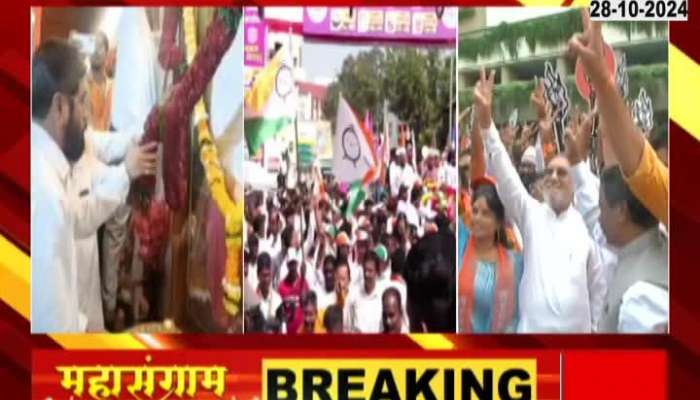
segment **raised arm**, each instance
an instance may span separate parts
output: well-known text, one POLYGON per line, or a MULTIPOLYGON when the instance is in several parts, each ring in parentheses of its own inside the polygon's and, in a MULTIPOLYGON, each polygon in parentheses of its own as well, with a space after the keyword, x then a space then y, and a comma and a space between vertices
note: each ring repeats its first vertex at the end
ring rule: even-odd
POLYGON ((523 223, 527 208, 539 203, 529 195, 520 178, 500 138, 492 119, 492 107, 494 80, 494 70, 486 79, 486 73, 482 68, 480 81, 476 85, 474 96, 477 119, 485 138, 485 147, 488 154, 489 171, 492 171, 497 181, 497 187, 499 195, 508 214, 519 226, 523 223))
POLYGON ((90 130, 86 130, 86 138, 89 142, 95 155, 98 160, 106 164, 110 164, 122 161, 125 157, 130 146, 140 140, 141 133, 119 132, 103 132, 90 130))
POLYGON ((486 159, 483 139, 480 132, 480 126, 478 123, 474 122, 471 127, 470 133, 471 141, 471 148, 470 153, 471 157, 470 174, 471 172, 470 181, 472 182, 486 174, 486 159))
POLYGON ((596 243, 591 238, 589 256, 587 262, 587 272, 589 299, 591 317, 592 331, 597 332, 598 322, 602 314, 607 288, 601 254, 597 247, 596 243))
POLYGON ((665 224, 668 224, 668 197, 669 181, 668 170, 653 152, 650 146, 634 123, 622 98, 618 92, 613 76, 608 72, 604 59, 601 22, 590 21, 588 10, 584 9, 582 14, 584 33, 576 35, 569 42, 570 50, 580 58, 595 90, 601 119, 606 128, 606 142, 611 148, 624 175, 628 180, 630 188, 644 206, 665 224))
POLYGON ((124 204, 128 193, 130 180, 143 175, 151 175, 155 173, 157 155, 154 151, 157 146, 155 142, 139 146, 131 146, 127 152, 125 162, 117 166, 108 167, 96 159, 85 167, 90 169, 89 173, 91 176, 89 188, 77 187, 78 193, 72 193, 76 198, 72 210, 75 220, 75 237, 87 237, 95 233, 99 227, 109 218, 119 205, 124 204), (86 195, 81 196, 83 189, 87 189, 86 195))
POLYGON ((88 187, 75 186, 73 210, 75 225, 75 234, 77 238, 86 238, 96 233, 100 225, 106 222, 114 212, 118 206, 125 203, 129 188, 129 179, 124 165, 109 167, 98 160, 94 159, 90 165, 84 167, 90 169, 89 173, 92 177, 88 187))
POLYGON ((600 182, 598 178, 592 173, 587 161, 590 151, 590 147, 594 114, 589 114, 580 119, 579 115, 572 118, 570 126, 567 128, 565 137, 566 145, 566 155, 572 167, 573 176, 575 187, 575 199, 574 206, 583 217, 590 234, 592 235, 598 222, 600 212, 598 202, 600 182))

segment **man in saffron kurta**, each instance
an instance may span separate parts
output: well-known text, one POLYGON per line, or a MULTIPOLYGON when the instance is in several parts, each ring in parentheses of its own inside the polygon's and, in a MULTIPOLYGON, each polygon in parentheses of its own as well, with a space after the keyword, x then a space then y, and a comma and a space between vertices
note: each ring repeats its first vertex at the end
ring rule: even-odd
POLYGON ((110 130, 111 122, 112 95, 112 82, 107 76, 105 70, 105 62, 109 46, 107 36, 102 32, 97 32, 95 40, 95 50, 90 58, 90 73, 87 80, 90 99, 90 105, 89 122, 93 129, 100 131, 106 131, 110 130))

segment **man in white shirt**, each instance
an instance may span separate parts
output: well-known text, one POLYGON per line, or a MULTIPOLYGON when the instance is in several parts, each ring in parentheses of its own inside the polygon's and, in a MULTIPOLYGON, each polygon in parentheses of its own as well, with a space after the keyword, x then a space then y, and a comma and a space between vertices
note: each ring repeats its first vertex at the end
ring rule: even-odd
MULTIPOLYGON (((79 160, 84 152, 88 102, 84 63, 78 49, 64 41, 49 40, 38 49, 34 56, 32 71, 31 221, 32 259, 32 332, 83 332, 87 327, 86 307, 81 308, 79 292, 86 290, 80 285, 77 259, 75 237, 88 237, 96 231, 94 227, 96 208, 79 200, 80 191, 74 191, 77 181, 73 181, 71 165, 79 160)), ((146 169, 139 158, 132 152, 131 162, 104 170, 94 175, 90 185, 96 194, 93 198, 119 204, 125 202, 130 177, 135 177, 154 167, 151 161, 146 169)))
POLYGON ((31 186, 32 298, 31 304, 32 332, 81 332, 85 330, 87 322, 85 315, 79 311, 74 238, 74 221, 68 189, 71 162, 78 161, 84 150, 84 132, 87 122, 87 86, 85 80, 85 66, 77 48, 64 41, 51 41, 43 44, 34 54, 32 66, 31 186))
POLYGON ((416 176, 415 172, 412 166, 406 162, 406 151, 402 146, 396 150, 396 161, 390 165, 390 182, 391 196, 394 197, 398 196, 399 192, 399 188, 403 185, 409 188, 413 186, 416 176))
POLYGON ((519 303, 520 318, 517 332, 593 332, 601 313, 605 292, 604 275, 594 243, 590 238, 582 217, 572 206, 573 190, 570 165, 566 158, 557 155, 547 166, 544 187, 545 203, 540 203, 529 195, 522 183, 501 140, 491 117, 491 108, 493 92, 493 71, 487 80, 484 70, 475 90, 475 104, 478 121, 485 137, 485 147, 488 154, 489 169, 493 172, 498 183, 498 192, 509 216, 520 229, 524 243, 524 272, 520 286, 519 303))
POLYGON ((282 303, 282 300, 279 294, 272 287, 272 262, 270 257, 267 253, 263 252, 258 257, 257 273, 258 279, 258 285, 256 291, 259 301, 259 307, 263 317, 268 322, 274 318, 275 318, 277 310, 282 303))
POLYGON ((378 283, 378 270, 379 263, 376 254, 370 251, 365 258, 363 265, 363 285, 355 290, 354 294, 351 296, 349 309, 351 321, 351 331, 362 333, 380 333, 382 330, 382 295, 384 287, 378 283))
POLYGON ((335 259, 332 255, 328 255, 324 258, 322 266, 323 281, 323 285, 318 285, 313 289, 316 294, 317 300, 317 306, 318 310, 322 310, 335 303, 336 299, 335 284, 335 259))

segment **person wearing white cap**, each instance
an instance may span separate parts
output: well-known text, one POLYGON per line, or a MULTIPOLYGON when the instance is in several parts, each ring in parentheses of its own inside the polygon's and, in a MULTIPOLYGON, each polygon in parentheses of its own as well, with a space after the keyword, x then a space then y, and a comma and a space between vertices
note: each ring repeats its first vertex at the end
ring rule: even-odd
POLYGON ((536 178, 536 149, 532 146, 528 146, 525 150, 522 155, 517 170, 523 184, 530 192, 531 190, 531 185, 535 182, 536 178))
POLYGON ((400 146, 396 151, 396 162, 391 163, 389 172, 390 178, 390 182, 391 196, 394 197, 398 196, 399 190, 401 186, 411 187, 416 179, 416 175, 412 166, 406 162, 406 149, 400 146))

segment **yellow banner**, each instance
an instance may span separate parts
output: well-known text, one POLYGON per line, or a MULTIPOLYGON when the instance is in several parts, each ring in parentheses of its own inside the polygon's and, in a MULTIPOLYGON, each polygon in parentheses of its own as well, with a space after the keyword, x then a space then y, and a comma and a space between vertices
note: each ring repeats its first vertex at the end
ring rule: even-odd
POLYGON ((537 367, 535 359, 268 359, 263 361, 263 399, 275 400, 280 399, 398 399, 454 399, 493 400, 537 399, 537 367))

